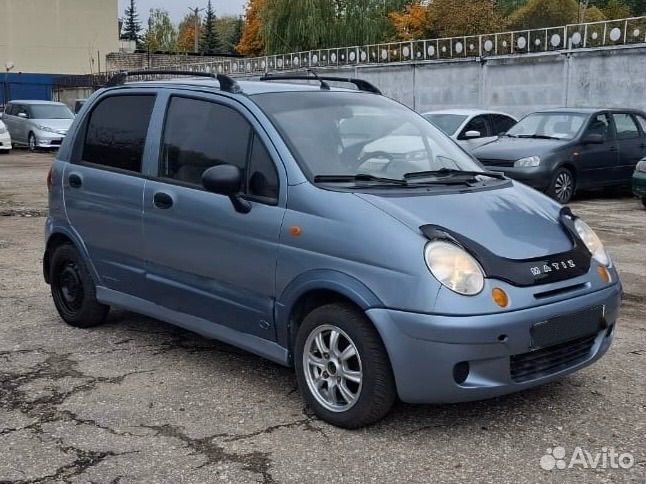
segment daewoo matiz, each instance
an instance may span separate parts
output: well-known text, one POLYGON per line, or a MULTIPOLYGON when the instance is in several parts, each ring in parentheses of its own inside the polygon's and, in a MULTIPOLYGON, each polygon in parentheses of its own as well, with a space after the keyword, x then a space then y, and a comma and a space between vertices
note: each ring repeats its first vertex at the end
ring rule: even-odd
POLYGON ((284 365, 294 366, 303 397, 320 418, 342 427, 355 428, 375 422, 387 414, 397 396, 407 402, 455 402, 488 398, 546 383, 598 360, 610 346, 622 291, 618 275, 599 238, 582 219, 540 193, 485 168, 422 117, 384 96, 367 81, 330 78, 299 76, 238 82, 224 75, 145 82, 123 72, 90 98, 76 119, 50 171, 44 274, 60 317, 72 326, 87 327, 102 323, 110 307, 124 308, 230 343, 284 365))

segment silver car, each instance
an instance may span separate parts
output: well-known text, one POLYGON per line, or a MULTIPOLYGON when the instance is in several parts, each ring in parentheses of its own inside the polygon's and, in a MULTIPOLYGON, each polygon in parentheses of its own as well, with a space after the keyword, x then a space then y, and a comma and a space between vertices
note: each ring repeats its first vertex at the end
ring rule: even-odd
POLYGON ((452 109, 423 113, 423 116, 464 148, 469 151, 495 140, 501 134, 506 132, 517 123, 517 119, 506 113, 473 109, 452 109))
POLYGON ((74 115, 66 105, 58 102, 18 100, 9 103, 3 114, 2 119, 10 134, 14 145, 21 145, 26 146, 32 151, 43 148, 59 148, 74 119, 74 115))

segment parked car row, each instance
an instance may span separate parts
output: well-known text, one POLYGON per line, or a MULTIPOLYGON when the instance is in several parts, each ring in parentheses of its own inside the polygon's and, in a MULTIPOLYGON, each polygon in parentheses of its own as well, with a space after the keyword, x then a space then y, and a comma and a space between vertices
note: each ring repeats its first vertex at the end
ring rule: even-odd
POLYGON ((566 108, 538 112, 527 115, 516 124, 511 116, 501 113, 467 110, 439 111, 423 114, 426 118, 450 136, 471 153, 485 166, 544 192, 561 203, 568 203, 578 189, 592 189, 629 186, 638 161, 646 155, 646 112, 630 109, 582 109, 566 108))
POLYGON ((14 146, 26 146, 32 151, 40 149, 56 148, 60 147, 74 119, 74 114, 65 104, 57 102, 21 100, 11 102, 7 104, 1 118, 0 127, 0 149, 7 151, 14 146))

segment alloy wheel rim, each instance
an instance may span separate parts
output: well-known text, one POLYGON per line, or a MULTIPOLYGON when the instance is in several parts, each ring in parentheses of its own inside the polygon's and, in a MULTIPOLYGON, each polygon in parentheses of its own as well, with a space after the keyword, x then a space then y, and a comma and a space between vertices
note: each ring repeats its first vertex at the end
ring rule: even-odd
POLYGON ((57 291, 61 302, 67 311, 72 312, 78 311, 82 305, 84 295, 82 282, 78 265, 70 261, 64 264, 61 268, 57 278, 57 291))
POLYGON ((555 191, 557 198, 561 201, 567 201, 571 197, 573 186, 572 180, 569 174, 563 172, 558 175, 555 184, 555 191))
POLYGON ((35 150, 36 146, 36 141, 34 136, 32 134, 29 139, 29 147, 31 151, 35 150))
POLYGON ((341 329, 331 324, 325 324, 314 329, 307 338, 303 354, 303 367, 308 388, 318 403, 328 410, 334 412, 343 412, 348 410, 356 404, 361 393, 363 378, 362 365, 358 349, 350 337, 341 329))

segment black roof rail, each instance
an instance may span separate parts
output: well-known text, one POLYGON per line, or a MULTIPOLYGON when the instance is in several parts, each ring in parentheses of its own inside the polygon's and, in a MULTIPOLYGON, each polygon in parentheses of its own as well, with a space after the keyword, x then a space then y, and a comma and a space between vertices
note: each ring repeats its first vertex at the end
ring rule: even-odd
POLYGON ((294 75, 290 74, 280 75, 266 74, 260 78, 260 81, 298 80, 317 81, 322 82, 321 86, 324 90, 327 84, 322 81, 327 81, 349 83, 355 85, 358 90, 369 92, 380 95, 383 93, 378 88, 369 82, 362 79, 354 78, 349 78, 330 76, 323 76, 317 75, 313 76, 305 75, 294 75))
POLYGON ((116 74, 107 81, 105 87, 113 87, 123 85, 129 77, 134 76, 167 75, 165 76, 185 76, 209 78, 218 80, 221 90, 230 93, 241 93, 242 90, 236 80, 224 74, 216 74, 205 72, 199 72, 176 70, 139 70, 135 71, 123 71, 116 74))

